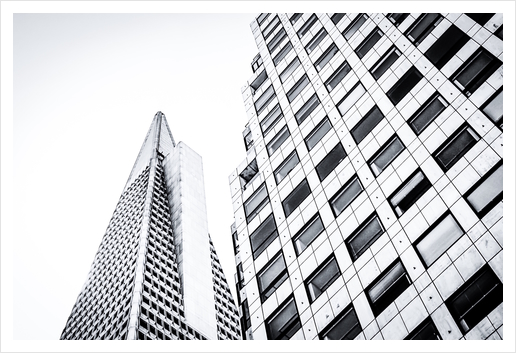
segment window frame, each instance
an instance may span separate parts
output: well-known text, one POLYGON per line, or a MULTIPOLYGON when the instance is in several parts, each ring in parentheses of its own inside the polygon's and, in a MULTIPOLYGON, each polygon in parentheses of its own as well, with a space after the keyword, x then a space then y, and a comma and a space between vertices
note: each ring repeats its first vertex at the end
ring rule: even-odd
POLYGON ((272 130, 283 116, 283 113, 281 107, 278 102, 272 109, 271 109, 265 117, 261 120, 260 125, 261 130, 264 137, 272 130), (266 121, 268 122, 268 120, 273 118, 274 117, 274 119, 264 130, 263 126, 266 121), (275 118, 274 115, 275 117, 275 115, 278 110, 279 112, 275 118))
POLYGON ((306 73, 292 86, 292 87, 286 94, 288 102, 292 103, 301 93, 311 82, 306 73))
POLYGON ((385 116, 378 106, 375 104, 353 127, 349 130, 351 135, 357 146, 372 132, 385 117, 385 116), (380 120, 377 118, 381 116, 380 120))
POLYGON ((268 17, 269 17, 270 13, 262 13, 257 17, 257 21, 260 26, 268 17), (261 16, 266 15, 263 17, 261 16))
POLYGON ((364 39, 354 50, 355 54, 361 59, 363 59, 369 52, 378 42, 382 37, 383 37, 384 33, 379 27, 375 26, 375 27, 364 39))
POLYGON ((470 37, 455 25, 453 23, 423 54, 438 70, 442 69, 457 52, 469 41, 470 37))
POLYGON ((299 109, 294 115, 299 127, 305 120, 306 120, 321 103, 320 99, 318 98, 317 93, 314 93, 299 109), (314 99, 315 96, 315 101, 314 99))
POLYGON ((443 17, 440 13, 423 13, 408 27, 404 34, 416 47, 425 39, 428 37, 428 36, 443 19, 443 17), (411 36, 412 31, 413 31, 420 25, 426 26, 422 30, 420 34, 415 37, 411 36), (429 22, 425 23, 425 19, 430 15, 435 15, 437 16, 429 22))
POLYGON ((445 173, 451 169, 459 160, 467 154, 481 138, 475 130, 466 122, 465 122, 435 150, 432 156, 436 162, 441 168, 445 173), (449 148, 455 148, 460 141, 459 139, 465 132, 469 134, 473 139, 469 141, 467 145, 463 146, 458 152, 454 153, 452 158, 446 164, 440 157, 443 153, 446 154, 449 148))
POLYGON ((367 92, 360 80, 345 94, 345 95, 336 105, 337 110, 338 110, 341 117, 345 116, 347 113, 367 92), (352 99, 345 105, 349 106, 345 112, 343 113, 341 109, 342 104, 348 99, 352 99), (359 86, 362 88, 359 88, 363 91, 361 95, 357 98, 354 97, 355 91, 359 86), (351 102, 354 102, 350 104, 347 104, 351 102))
POLYGON ((253 194, 246 199, 243 203, 245 216, 246 216, 246 221, 248 225, 256 216, 266 205, 270 200, 269 199, 269 195, 265 183, 262 183, 253 193, 253 194), (258 196, 263 189, 265 189, 266 196, 265 196, 263 200, 259 202, 255 208, 248 213, 248 209, 247 206, 249 202, 253 199, 258 196))
POLYGON ((503 169, 501 170, 502 176, 502 187, 499 193, 491 199, 488 203, 484 203, 483 207, 479 211, 473 204, 470 200, 471 195, 476 191, 494 174, 498 172, 498 169, 503 168, 503 158, 498 162, 485 174, 473 185, 463 194, 463 197, 475 214, 481 219, 491 211, 499 202, 503 200, 503 169))
POLYGON ((279 15, 277 15, 273 17, 273 18, 261 32, 263 37, 265 42, 267 39, 274 31, 281 22, 278 16, 279 15))
POLYGON ((324 138, 328 132, 330 132, 333 127, 328 117, 329 116, 325 116, 308 134, 304 139, 307 150, 310 151, 324 138), (324 131, 324 133, 320 136, 317 135, 318 138, 314 141, 309 143, 309 141, 315 137, 317 133, 321 132, 319 131, 324 131), (328 129, 325 131, 322 128, 326 126, 329 125, 328 129))
POLYGON ((387 140, 369 159, 367 163, 373 175, 377 177, 404 151, 406 147, 396 133, 392 137, 387 140), (381 169, 373 163, 384 154, 388 151, 388 150, 397 140, 402 147, 402 148, 395 153, 390 159, 387 164, 384 165, 382 169, 381 169), (372 168, 374 164, 375 168, 372 168), (379 171, 375 170, 378 169, 379 171))
POLYGON ((288 54, 293 48, 293 46, 291 42, 289 40, 283 47, 276 55, 273 59, 274 66, 277 66, 288 54))
POLYGON ((287 218, 310 196, 312 192, 308 182, 306 178, 305 178, 288 194, 282 202, 282 207, 284 211, 285 218, 287 218), (293 198, 294 200, 293 204, 289 205, 289 203, 293 198))
POLYGON ((266 330, 267 338, 271 340, 284 339, 289 339, 302 327, 300 319, 299 313, 296 302, 294 298, 293 294, 292 294, 284 300, 277 308, 274 312, 269 315, 264 321, 265 328, 266 330), (279 315, 283 313, 289 305, 293 305, 295 310, 295 314, 291 316, 281 328, 279 334, 273 334, 271 326, 273 321, 279 317, 279 315))
POLYGON ((483 103, 479 109, 487 117, 493 122, 493 124, 503 130, 503 86, 502 86, 494 93, 483 103), (485 109, 497 99, 501 94, 502 101, 501 105, 502 110, 502 114, 498 121, 493 120, 493 117, 489 114, 485 112, 485 109))
POLYGON ((402 54, 400 50, 395 46, 397 45, 392 45, 376 62, 369 70, 372 76, 378 81, 389 69, 400 57, 402 54), (390 58, 393 54, 398 56, 394 60, 385 66, 382 65, 385 63, 389 63, 390 58))
POLYGON ((354 262, 372 246, 385 232, 385 228, 382 223, 376 211, 374 211, 347 237, 345 241, 346 247, 351 258, 353 262, 354 262), (373 236, 368 237, 366 242, 356 251, 354 246, 352 246, 352 242, 360 237, 361 233, 375 220, 377 221, 380 227, 380 232, 376 232, 373 236))
POLYGON ((278 186, 288 175, 300 162, 296 149, 294 149, 292 153, 290 153, 278 167, 274 170, 274 174, 276 182, 278 186), (280 170, 281 170, 286 167, 289 163, 289 162, 296 157, 297 161, 292 167, 291 165, 289 170, 280 178, 278 177, 280 170))
POLYGON ((330 92, 335 88, 336 88, 339 83, 341 83, 344 78, 351 72, 351 68, 347 61, 345 59, 344 61, 329 77, 325 82, 324 84, 329 93, 330 92), (343 73, 343 76, 339 78, 340 74, 343 73))
POLYGON ((300 18, 301 18, 303 14, 301 13, 294 13, 289 19, 289 20, 293 26, 300 18))
POLYGON ((302 66, 298 56, 296 56, 285 68, 279 75, 280 82, 283 83, 293 74, 298 67, 302 66))
POLYGON ((326 155, 315 167, 316 172, 319 178, 320 182, 323 182, 328 176, 336 167, 342 163, 347 156, 347 154, 343 147, 342 143, 339 141, 326 155))
POLYGON ((334 13, 330 18, 330 19, 335 26, 339 23, 342 18, 347 14, 343 13, 334 13))
POLYGON ((324 232, 325 228, 319 213, 316 213, 310 220, 306 222, 303 226, 292 238, 292 240, 297 257, 298 256, 303 253, 322 232, 324 232), (300 239, 305 235, 307 231, 311 230, 312 226, 318 225, 318 220, 322 227, 320 230, 317 230, 318 227, 315 227, 316 231, 311 239, 306 243, 301 243, 302 246, 298 245, 300 239))
POLYGON ((298 37, 301 39, 313 26, 318 19, 317 15, 316 14, 312 14, 299 29, 297 32, 298 37))
POLYGON ((313 37, 307 44, 305 47, 306 52, 309 54, 315 50, 319 45, 326 37, 329 34, 323 26, 313 37))
POLYGON ((270 158, 277 151, 290 136, 290 132, 286 123, 283 128, 267 143, 266 148, 267 151, 270 158), (272 146, 272 145, 273 145, 277 143, 279 142, 279 143, 276 147, 272 146))
POLYGON ((413 66, 403 74, 403 76, 385 93, 394 106, 398 105, 412 90, 416 86, 417 86, 424 76, 415 66, 413 66), (406 85, 408 80, 409 85, 406 85))
POLYGON ((358 13, 357 15, 350 23, 342 32, 343 37, 349 42, 353 35, 357 33, 361 27, 362 27, 369 17, 366 13, 358 13), (348 33, 355 27, 353 26, 357 25, 360 21, 362 18, 363 20, 349 36, 348 33))
POLYGON ((421 107, 417 109, 411 117, 407 121, 409 126, 416 135, 419 136, 434 120, 438 118, 441 113, 449 106, 449 103, 436 91, 433 95, 429 97, 421 107), (420 118, 426 116, 424 115, 435 100, 439 101, 443 107, 432 117, 423 124, 423 127, 419 130, 414 126, 414 122, 420 118))
POLYGON ((407 179, 402 182, 400 186, 393 191, 387 199, 397 218, 399 218, 408 211, 411 207, 415 205, 420 198, 432 187, 432 183, 428 179, 421 169, 417 168, 407 179), (396 205, 394 205, 392 199, 397 196, 414 180, 416 180, 416 176, 420 173, 424 178, 418 183, 412 187, 409 187, 409 189, 396 205), (399 207, 400 203, 404 205, 403 210, 399 207), (403 201, 410 196, 411 199, 407 201, 403 201), (415 191, 415 196, 411 193, 415 191), (397 208, 401 209, 398 213, 397 208))
POLYGON ((336 43, 331 43, 328 47, 313 64, 317 72, 321 72, 324 68, 340 51, 338 48, 335 44, 336 43))
POLYGON ((276 96, 276 94, 273 86, 272 84, 266 89, 265 89, 260 97, 254 101, 254 106, 258 116, 259 115, 260 115, 276 96), (260 100, 260 106, 258 109, 257 104, 260 100), (271 94, 267 98, 266 94, 271 94), (261 100, 263 96, 263 104, 261 100), (268 92, 272 92, 273 93, 268 93, 268 92))
POLYGON ((399 27, 399 25, 411 14, 409 13, 388 13, 386 17, 395 27, 399 27))
POLYGON ((304 283, 305 288, 310 304, 314 303, 342 274, 339 267, 336 259, 334 253, 333 253, 325 259, 306 279, 304 283), (310 289, 314 282, 318 280, 321 276, 324 277, 324 271, 330 269, 330 265, 331 266, 338 271, 332 274, 330 273, 331 276, 325 281, 321 287, 314 286, 321 292, 319 293, 314 293, 310 289))
MULTIPOLYGON (((353 316, 356 322, 354 326, 346 332, 346 334, 339 340, 353 340, 362 332, 362 328, 354 307, 352 303, 351 303, 339 313, 318 335, 320 340, 326 340, 326 338, 334 329, 339 328, 339 324, 344 321, 351 315, 353 316), (358 331, 354 329, 358 327, 358 331), (349 336, 350 333, 353 336, 349 336)), ((330 340, 330 338, 327 339, 330 340)))
POLYGON ((249 235, 249 239, 253 261, 260 256, 267 248, 279 235, 273 213, 272 213, 249 235), (268 235, 266 231, 263 239, 259 244, 257 244, 255 249, 255 244, 254 239, 259 236, 262 235, 263 229, 267 229, 267 225, 268 227, 271 221, 272 223, 271 231, 268 235))
POLYGON ((357 174, 354 174, 328 201, 329 203, 335 218, 336 218, 345 211, 347 207, 349 207, 356 198, 365 190, 357 174), (346 192, 357 180, 360 187, 360 192, 351 197, 344 207, 340 211, 336 210, 334 205, 335 201, 339 200, 346 192))
POLYGON ((272 257, 272 259, 268 261, 258 273, 256 276, 257 280, 258 288, 260 295, 261 302, 263 303, 274 294, 278 287, 282 285, 288 277, 288 273, 285 258, 281 249, 277 254, 272 257), (273 268, 277 261, 282 261, 283 267, 274 277, 264 289, 261 279, 265 274, 273 268))
MULTIPOLYGON (((442 338, 439 331, 431 318, 431 316, 429 316, 425 319, 415 328, 403 339, 406 340, 421 340, 418 335, 423 332, 427 327, 431 327, 433 332, 431 333, 435 336, 434 340, 442 340, 442 338)), ((432 339, 424 338, 427 340, 431 340, 432 339)))
POLYGON ((268 51, 272 54, 277 47, 282 43, 285 38, 288 38, 288 36, 285 29, 281 28, 275 36, 267 43, 267 47, 268 51))

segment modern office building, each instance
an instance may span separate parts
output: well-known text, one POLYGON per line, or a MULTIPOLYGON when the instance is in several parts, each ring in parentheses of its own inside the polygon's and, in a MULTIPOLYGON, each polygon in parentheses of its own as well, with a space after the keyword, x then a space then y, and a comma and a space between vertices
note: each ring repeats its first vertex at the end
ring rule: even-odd
POLYGON ((232 227, 237 268, 237 287, 243 339, 503 339, 503 19, 502 14, 417 13, 262 14, 250 24, 259 52, 252 62, 253 74, 242 90, 248 123, 243 134, 248 156, 229 178, 235 221, 232 227))
POLYGON ((182 142, 175 143, 164 115, 159 111, 155 116, 96 255, 86 281, 63 331, 60 339, 129 339, 133 340, 150 339, 240 339, 238 313, 208 231, 202 165, 202 158, 182 142))

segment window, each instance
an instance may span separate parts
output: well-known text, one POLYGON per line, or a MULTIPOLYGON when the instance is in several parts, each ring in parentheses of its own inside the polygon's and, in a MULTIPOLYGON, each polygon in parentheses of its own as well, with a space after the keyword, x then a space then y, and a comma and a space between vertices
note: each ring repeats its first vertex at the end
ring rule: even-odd
POLYGON ((274 108, 271 109, 271 110, 267 115, 260 123, 261 128, 264 135, 265 136, 275 125, 280 119, 283 115, 282 111, 278 103, 274 108))
POLYGON ((384 229, 375 211, 346 239, 345 243, 353 261, 357 260, 384 232, 384 229))
POLYGON ((335 217, 341 214, 347 206, 349 206, 352 202, 364 189, 356 174, 330 199, 330 204, 335 217))
POLYGON ((346 28, 342 33, 345 39, 349 41, 350 39, 359 29, 366 21, 368 17, 366 14, 358 14, 355 18, 346 28))
POLYGON ((333 42, 328 48, 319 58, 314 64, 314 65, 318 72, 320 72, 326 65, 335 55, 338 51, 339 51, 337 47, 333 42))
POLYGON ((380 149, 368 162, 372 172, 376 177, 380 175, 383 170, 403 151, 405 147, 399 138, 395 134, 391 139, 384 144, 380 149))
POLYGON ((383 272, 380 275, 365 291, 371 305, 371 309, 376 317, 384 310, 400 295, 410 286, 411 282, 400 260, 397 259, 383 272))
POLYGON ((296 255, 300 255, 317 237, 324 229, 324 227, 318 212, 313 218, 309 220, 293 238, 294 248, 295 246, 296 255))
POLYGON ((293 26, 297 21, 298 19, 302 17, 302 14, 300 13, 295 13, 291 16, 290 21, 292 24, 293 26))
POLYGON ((444 98, 437 93, 435 93, 418 109, 408 121, 410 126, 416 135, 418 135, 432 122, 438 117, 440 113, 445 110, 448 105, 444 98))
POLYGON ((443 17, 439 14, 435 13, 428 13, 424 14, 421 14, 411 26, 407 29, 406 34, 407 38, 413 42, 415 46, 418 46, 431 32, 441 21, 443 17))
POLYGON ((422 171, 418 169, 388 198, 390 203, 393 208, 395 213, 399 217, 413 205, 431 186, 431 184, 422 171))
POLYGON ((276 96, 272 85, 266 89, 263 93, 255 102, 255 108, 257 112, 257 114, 260 114, 265 108, 270 101, 272 101, 275 96, 276 96))
POLYGON ((295 117, 298 124, 299 125, 315 110, 320 103, 320 102, 316 94, 314 93, 302 107, 295 113, 295 117))
POLYGON ((388 19, 397 27, 410 15, 407 13, 389 13, 387 16, 388 19))
POLYGON ((352 136, 357 144, 359 144, 378 124, 384 117, 383 113, 381 112, 379 108, 375 105, 350 131, 352 136))
POLYGON ((279 184, 288 174, 299 162, 299 158, 295 149, 281 164, 275 171, 274 173, 277 184, 279 184))
POLYGON ((283 60, 283 59, 290 51, 293 48, 291 42, 288 42, 273 59, 273 62, 275 66, 277 66, 279 62, 283 60))
POLYGON ((466 122, 436 150, 433 155, 434 158, 439 165, 445 172, 451 169, 451 167, 469 151, 480 138, 476 132, 466 122))
POLYGON ((246 127, 246 129, 244 132, 244 141, 246 149, 247 152, 252 146, 253 146, 254 142, 253 138, 252 133, 248 127, 246 127))
POLYGON ((257 280, 260 293, 261 301, 263 302, 271 296, 274 292, 287 278, 288 274, 285 262, 282 251, 281 251, 257 274, 257 280))
POLYGON ((285 213, 285 217, 288 217, 305 199, 309 196, 311 192, 310 188, 306 179, 304 179, 285 199, 282 203, 283 208, 285 213))
POLYGON ((272 155, 282 144, 290 135, 290 133, 287 127, 287 125, 285 125, 278 133, 267 145, 267 149, 269 156, 273 156, 272 155))
POLYGON ((334 15, 332 15, 331 20, 336 26, 339 21, 343 18, 345 14, 343 13, 334 13, 334 15))
POLYGON ((327 117, 325 117, 308 135, 305 139, 305 143, 307 147, 308 151, 310 151, 326 134, 330 130, 332 126, 327 117))
POLYGON ((479 88, 503 63, 486 50, 481 47, 452 75, 450 79, 466 96, 469 96, 479 88))
POLYGON ((327 34, 327 32, 324 27, 310 40, 310 41, 306 46, 305 48, 308 54, 312 52, 320 43, 326 36, 327 34))
POLYGON ((351 304, 339 313, 335 319, 330 322, 327 326, 319 335, 319 339, 324 340, 353 340, 362 330, 361 326, 358 320, 356 313, 352 304, 351 304))
POLYGON ((277 16, 275 16, 270 22, 267 26, 262 32, 264 39, 267 39, 272 33, 280 23, 279 17, 277 16))
POLYGON ((394 85, 387 93, 388 96, 393 104, 396 105, 416 86, 423 76, 413 65, 394 85))
POLYGON ((345 60, 327 80, 325 83, 325 85, 328 90, 328 92, 331 92, 343 79, 351 70, 350 66, 349 65, 345 60))
POLYGON ((301 65, 299 58, 296 56, 292 61, 292 62, 287 65, 287 66, 279 76, 281 82, 284 83, 287 78, 301 65))
POLYGON ((249 199, 244 202, 244 209, 246 217, 247 223, 251 222, 258 213, 269 201, 268 193, 264 183, 249 197, 249 199))
POLYGON ((427 59, 435 65, 439 70, 460 50, 469 39, 469 37, 457 27, 455 25, 451 25, 437 40, 424 54, 427 59))
POLYGON ((439 333, 435 325, 430 317, 428 317, 409 334, 404 340, 443 340, 439 333))
POLYGON ((494 35, 503 41, 503 25, 501 25, 494 33, 494 35))
POLYGON ((379 40, 383 35, 383 33, 377 26, 376 28, 372 30, 370 34, 361 42, 355 50, 356 53, 359 58, 363 58, 367 53, 379 40))
POLYGON ((503 302, 503 285, 497 276, 487 263, 465 283, 445 302, 452 316, 458 325, 463 334, 467 332, 476 325, 494 309, 503 302))
POLYGON ((300 39, 301 38, 310 30, 310 29, 315 23, 317 20, 317 16, 314 14, 312 14, 312 15, 303 25, 298 31, 297 33, 300 39))
POLYGON ((476 22, 482 26, 486 24, 494 15, 494 13, 465 13, 465 15, 466 15, 476 22))
POLYGON ((425 266, 428 268, 440 257, 464 234, 463 230, 449 211, 442 216, 426 231, 414 242, 414 247, 425 266))
POLYGON ((342 99, 337 105, 337 107, 342 117, 343 116, 344 116, 349 109, 361 98, 366 91, 364 87, 359 81, 342 99))
POLYGON ((296 98, 309 83, 310 81, 308 78, 307 74, 305 73, 294 85, 287 93, 287 97, 290 104, 295 98, 296 98))
POLYGON ((260 54, 257 54, 253 60, 251 66, 252 64, 252 69, 254 74, 260 66, 261 66, 263 62, 261 57, 260 54))
POLYGON ((257 21, 260 26, 270 14, 271 13, 262 13, 258 16, 257 21))
POLYGON ((267 217, 267 218, 250 236, 250 242, 253 255, 253 259, 256 259, 278 236, 276 225, 274 220, 273 213, 267 217))
POLYGON ((371 73, 376 80, 378 80, 392 65, 401 55, 401 52, 395 47, 397 46, 392 46, 374 65, 370 70, 371 73))
POLYGON ((287 36, 286 32, 284 28, 281 28, 278 32, 267 45, 267 47, 270 53, 272 53, 287 36))
POLYGON ((293 296, 292 295, 286 299, 265 321, 265 326, 268 339, 275 340, 290 339, 301 327, 301 323, 293 296))
POLYGON ((267 78, 267 75, 266 70, 263 70, 250 85, 253 96, 254 95, 256 90, 260 87, 267 78))
POLYGON ((494 167, 475 184, 464 196, 466 200, 479 217, 483 217, 485 215, 499 202, 503 199, 503 164, 499 164, 494 167))
POLYGON ((342 162, 347 155, 341 143, 339 142, 318 164, 315 168, 320 180, 323 181, 336 167, 338 165, 342 162))
POLYGON ((330 286, 341 274, 335 258, 333 254, 327 259, 309 276, 305 282, 305 287, 306 287, 310 302, 312 303, 326 290, 330 287, 330 286))
POLYGON ((503 129, 503 86, 494 94, 488 99, 481 108, 482 111, 494 124, 503 129))
POLYGON ((250 313, 247 300, 246 298, 242 303, 242 315, 241 322, 242 330, 244 334, 245 338, 247 338, 247 331, 251 326, 250 313))
POLYGON ((241 184, 244 188, 245 191, 245 185, 249 183, 254 177, 258 172, 258 168, 256 158, 251 161, 251 162, 239 175, 241 184))

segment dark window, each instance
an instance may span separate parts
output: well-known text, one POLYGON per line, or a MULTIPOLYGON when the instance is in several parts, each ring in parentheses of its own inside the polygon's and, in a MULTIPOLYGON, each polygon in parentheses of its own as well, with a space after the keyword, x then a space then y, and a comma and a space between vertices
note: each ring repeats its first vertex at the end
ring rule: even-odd
POLYGON ((337 105, 337 107, 341 116, 344 116, 347 112, 363 95, 366 92, 364 86, 359 82, 350 90, 346 94, 337 105))
POLYGON ((340 23, 340 20, 344 17, 345 13, 334 13, 331 18, 331 20, 336 26, 339 21, 340 23))
POLYGON ((401 55, 401 52, 395 47, 397 46, 392 46, 373 66, 370 71, 374 78, 378 80, 392 65, 401 55))
POLYGON ((314 36, 306 46, 305 48, 307 52, 307 53, 311 53, 320 43, 326 36, 327 34, 327 30, 326 32, 325 28, 321 28, 318 33, 314 36))
POLYGON ((327 80, 325 83, 325 85, 328 90, 328 92, 331 92, 343 79, 351 70, 350 66, 349 65, 345 60, 327 80))
POLYGON ((421 170, 418 169, 394 192, 391 195, 388 199, 396 214, 399 217, 413 205, 432 185, 421 170))
POLYGON ((255 102, 255 108, 257 112, 257 114, 260 114, 274 98, 276 96, 272 85, 270 86, 269 86, 255 102))
POLYGON ((292 24, 293 26, 296 23, 298 19, 302 17, 302 13, 295 13, 290 17, 290 21, 292 24))
POLYGON ((452 316, 458 325, 464 335, 476 325, 494 309, 503 302, 503 285, 497 276, 487 263, 465 283, 445 302, 452 316))
POLYGON ((274 173, 277 184, 279 184, 288 174, 299 162, 299 158, 295 149, 281 164, 275 171, 274 173))
POLYGON ((397 27, 410 15, 407 13, 389 13, 387 16, 388 19, 397 27))
POLYGON ((503 25, 499 27, 494 33, 495 37, 496 36, 503 41, 503 25))
POLYGON ((480 48, 452 75, 450 79, 466 96, 469 96, 479 88, 503 63, 486 50, 482 48, 480 48))
POLYGON ((359 29, 366 21, 368 17, 366 14, 358 14, 354 19, 346 28, 342 33, 345 39, 349 41, 350 39, 359 29))
POLYGON ((413 42, 415 46, 418 46, 432 31, 441 21, 443 17, 437 13, 427 13, 425 14, 421 14, 411 26, 407 29, 406 34, 407 38, 413 42))
POLYGON ((383 113, 381 112, 379 108, 375 105, 351 130, 351 134, 357 144, 359 144, 378 124, 384 117, 383 113))
POLYGON ((439 165, 445 172, 451 169, 451 167, 467 153, 480 138, 476 132, 466 123, 458 128, 456 132, 451 136, 434 152, 433 157, 439 165))
POLYGON ((319 176, 320 181, 323 181, 336 167, 338 165, 342 162, 347 155, 341 143, 339 142, 318 164, 315 168, 318 176, 319 176))
POLYGON ((326 65, 335 55, 338 51, 339 51, 337 47, 333 42, 319 58, 314 64, 315 67, 318 72, 322 70, 326 65))
POLYGON ((267 47, 270 53, 272 53, 287 36, 286 32, 284 28, 281 28, 281 29, 271 40, 267 45, 267 47))
POLYGON ((251 162, 239 175, 241 183, 241 185, 245 187, 245 185, 251 181, 258 172, 258 168, 256 158, 251 161, 251 162))
POLYGON ((491 119, 493 123, 503 129, 503 86, 494 94, 482 105, 481 109, 484 114, 491 119))
POLYGON ((396 105, 419 83, 423 76, 413 65, 394 85, 387 93, 388 96, 393 104, 396 105))
POLYGON ((301 65, 299 58, 296 56, 287 66, 279 76, 281 82, 284 83, 287 78, 301 65))
POLYGON ((305 199, 309 196, 311 192, 310 188, 306 179, 304 179, 285 199, 282 203, 283 208, 285 213, 285 217, 288 217, 305 199))
POLYGON ((413 115, 412 117, 408 119, 408 123, 417 136, 432 122, 437 118, 442 111, 444 111, 448 104, 443 97, 436 93, 429 98, 413 115))
POLYGON ((278 63, 283 60, 283 59, 290 51, 293 48, 291 42, 288 42, 273 59, 273 62, 276 67, 278 63))
POLYGON ((261 128, 264 135, 265 136, 275 125, 280 119, 283 115, 282 111, 278 103, 267 115, 260 123, 261 128))
POLYGON ((316 94, 314 93, 302 107, 295 113, 295 117, 298 124, 299 125, 315 110, 320 103, 320 102, 316 94))
POLYGON ((503 164, 499 164, 494 167, 473 186, 470 189, 464 196, 466 200, 479 217, 483 217, 485 215, 499 202, 503 199, 503 164))
POLYGON ((494 13, 465 13, 466 15, 482 26, 486 24, 494 15, 494 13))
POLYGON ((406 272, 404 267, 399 259, 397 259, 383 272, 380 275, 365 291, 370 302, 372 310, 375 316, 377 316, 384 310, 400 295, 410 286, 411 282, 406 272))
POLYGON ((301 323, 293 296, 292 295, 286 299, 265 321, 265 326, 268 339, 273 340, 277 340, 290 339, 301 327, 301 323))
POLYGON ((248 132, 244 131, 245 135, 244 136, 244 141, 246 149, 247 152, 252 146, 253 146, 254 142, 252 134, 253 133, 249 130, 248 132))
POLYGON ((260 26, 270 14, 271 13, 262 13, 258 16, 257 21, 260 26))
POLYGON ((297 255, 301 254, 317 237, 324 229, 324 226, 318 213, 314 217, 307 222, 297 234, 293 237, 293 241, 295 249, 297 255))
POLYGON ((303 25, 298 31, 297 33, 300 39, 301 38, 310 30, 310 29, 315 23, 317 20, 317 16, 314 14, 312 14, 312 15, 303 25))
POLYGON ((254 95, 256 90, 260 87, 267 78, 267 74, 265 70, 263 70, 250 85, 253 96, 254 95))
POLYGON ((454 25, 451 25, 424 54, 439 70, 466 44, 470 37, 467 35, 454 25))
POLYGON ((260 293, 261 301, 263 302, 271 296, 275 291, 287 278, 288 274, 285 262, 282 251, 280 251, 269 263, 265 265, 263 269, 258 273, 257 278, 258 285, 260 293))
POLYGON ((248 338, 247 337, 246 331, 251 327, 250 313, 247 300, 246 298, 242 303, 242 315, 241 322, 242 330, 244 334, 244 338, 248 338))
POLYGON ((274 219, 273 214, 270 214, 267 218, 250 236, 250 242, 253 255, 253 259, 256 259, 267 247, 270 244, 278 237, 278 233, 274 219))
POLYGON ((341 274, 335 258, 333 254, 327 259, 309 276, 305 282, 305 286, 309 297, 310 302, 313 303, 323 292, 327 290, 330 286, 341 274))
POLYGON ((252 69, 254 74, 260 66, 261 66, 263 62, 261 57, 260 54, 257 54, 253 60, 251 66, 252 64, 252 69))
POLYGON ((428 317, 409 334, 404 340, 442 340, 438 330, 430 317, 428 317))
POLYGON ((272 33, 280 23, 280 21, 278 16, 275 16, 265 28, 262 32, 264 39, 267 39, 272 33))
POLYGON ((355 50, 356 53, 359 58, 363 58, 367 53, 379 40, 383 35, 383 32, 377 27, 371 31, 371 32, 358 46, 355 50))
POLYGON ((341 214, 347 206, 349 206, 352 202, 364 189, 356 174, 330 199, 330 204, 335 217, 341 214))
POLYGON ((384 229, 375 211, 346 239, 345 243, 353 261, 357 259, 384 233, 384 229))
POLYGON ((399 138, 395 135, 382 146, 368 162, 369 165, 374 175, 376 176, 380 175, 383 170, 403 151, 405 147, 399 138))
POLYGON ((287 125, 285 125, 277 134, 267 145, 267 149, 269 156, 273 155, 274 153, 283 143, 290 135, 287 125))
POLYGON ((287 93, 287 97, 290 104, 296 97, 297 97, 310 82, 306 73, 294 84, 294 86, 287 93))
POLYGON ((339 313, 335 319, 330 322, 324 330, 318 335, 321 340, 353 340, 362 330, 361 326, 358 320, 356 313, 352 304, 351 304, 340 313, 339 313))
POLYGON ((246 217, 247 223, 251 222, 258 213, 269 201, 268 193, 264 183, 244 202, 244 209, 246 217))
POLYGON ((326 134, 330 130, 332 126, 327 117, 325 117, 308 135, 305 139, 305 143, 307 147, 308 151, 310 151, 326 134))

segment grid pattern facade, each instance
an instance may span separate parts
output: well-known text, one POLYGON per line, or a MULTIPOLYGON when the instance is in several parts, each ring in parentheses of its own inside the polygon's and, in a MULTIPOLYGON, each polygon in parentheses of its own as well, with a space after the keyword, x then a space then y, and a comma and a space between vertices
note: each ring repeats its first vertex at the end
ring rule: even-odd
POLYGON ((232 228, 237 268, 236 279, 243 339, 503 339, 503 108, 503 19, 501 14, 335 14, 261 14, 251 25, 259 51, 252 64, 254 74, 241 91, 249 121, 243 134, 248 157, 229 177, 235 220, 232 228))

